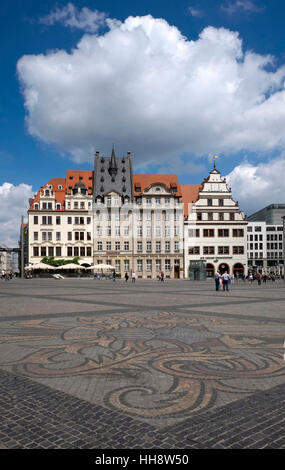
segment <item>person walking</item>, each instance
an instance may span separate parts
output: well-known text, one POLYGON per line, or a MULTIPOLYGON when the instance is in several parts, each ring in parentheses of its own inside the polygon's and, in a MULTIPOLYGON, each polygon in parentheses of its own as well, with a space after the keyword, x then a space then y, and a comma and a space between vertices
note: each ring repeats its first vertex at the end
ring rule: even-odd
POLYGON ((129 276, 127 272, 125 274, 125 280, 127 284, 129 277, 129 276))
POLYGON ((132 272, 132 283, 135 283, 136 279, 136 275, 135 272, 132 272))
POLYGON ((260 272, 258 275, 258 285, 261 285, 262 276, 260 272))
POLYGON ((249 275, 249 281, 252 285, 253 279, 253 275, 251 272, 249 275))
POLYGON ((227 272, 226 270, 222 275, 223 285, 223 290, 225 291, 229 291, 229 287, 228 287, 230 280, 230 276, 227 272))
POLYGON ((164 273, 162 270, 161 275, 161 281, 164 282, 164 273))
POLYGON ((220 283, 221 277, 219 270, 215 273, 215 279, 216 291, 219 291, 220 287, 220 283))

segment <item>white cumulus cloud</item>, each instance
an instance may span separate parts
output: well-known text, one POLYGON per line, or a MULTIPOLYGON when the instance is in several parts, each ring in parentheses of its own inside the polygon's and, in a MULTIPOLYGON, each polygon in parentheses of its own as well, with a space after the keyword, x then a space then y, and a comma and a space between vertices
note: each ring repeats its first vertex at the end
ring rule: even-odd
POLYGON ((28 199, 34 196, 34 192, 32 190, 32 186, 23 183, 18 185, 14 185, 5 181, 0 187, 0 242, 10 247, 17 247, 20 234, 21 216, 24 216, 25 220, 27 219, 28 199))
POLYGON ((231 187, 234 199, 239 201, 240 208, 248 215, 271 204, 285 203, 285 182, 284 178, 285 172, 285 155, 282 155, 277 158, 271 160, 265 163, 261 163, 257 165, 250 163, 246 160, 232 170, 226 177, 227 183, 231 187))
POLYGON ((106 14, 97 10, 91 10, 85 6, 79 11, 72 3, 68 3, 67 5, 61 8, 57 8, 50 13, 44 16, 39 19, 39 23, 41 23, 50 26, 56 23, 60 23, 67 27, 83 30, 89 33, 95 33, 101 26, 105 26, 106 22, 106 14))
POLYGON ((96 149, 108 155, 113 142, 118 155, 130 150, 135 154, 134 163, 139 165, 155 161, 159 163, 172 159, 174 165, 177 158, 184 154, 203 155, 236 152, 242 150, 262 152, 285 147, 285 93, 284 89, 285 67, 275 68, 273 57, 244 50, 239 33, 223 28, 206 27, 196 40, 190 40, 183 36, 179 30, 162 19, 156 19, 149 15, 142 17, 129 17, 123 22, 109 20, 109 30, 103 35, 85 34, 72 51, 58 50, 36 55, 25 55, 18 61, 17 69, 25 104, 27 128, 31 135, 47 143, 56 144, 61 150, 70 154, 77 161, 87 161, 96 149))

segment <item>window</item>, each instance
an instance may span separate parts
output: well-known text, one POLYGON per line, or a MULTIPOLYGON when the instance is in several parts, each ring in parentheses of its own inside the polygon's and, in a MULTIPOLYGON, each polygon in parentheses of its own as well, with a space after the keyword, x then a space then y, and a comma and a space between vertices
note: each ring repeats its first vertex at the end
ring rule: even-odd
POLYGON ((137 229, 137 236, 142 236, 142 226, 138 226, 137 229))
POLYGON ((179 236, 179 226, 175 226, 174 229, 174 236, 179 236))
POLYGON ((97 234, 98 236, 102 236, 102 227, 101 226, 97 226, 97 234))
POLYGON ((109 250, 111 250, 111 242, 106 242, 106 248, 107 252, 109 250))
POLYGON ((147 226, 146 229, 146 235, 147 237, 151 237, 152 236, 151 231, 151 226, 147 226))
POLYGON ((78 247, 74 247, 74 254, 75 258, 77 256, 79 256, 79 248, 78 247))
POLYGON ((161 227, 160 226, 156 226, 156 237, 160 237, 161 235, 161 227))
POLYGON ((107 199, 107 205, 111 205, 112 200, 111 202, 111 196, 108 196, 107 199))
POLYGON ((207 204, 208 206, 212 206, 213 200, 211 199, 207 199, 207 204))
POLYGON ((124 260, 124 271, 127 271, 125 272, 129 271, 129 260, 124 260))
POLYGON ((120 226, 116 226, 115 229, 115 234, 116 236, 120 236, 120 226))
POLYGON ((201 212, 197 212, 197 219, 198 221, 202 221, 202 213, 201 212))
POLYGON ((230 213, 230 221, 234 221, 235 219, 235 213, 231 212, 230 213))
POLYGON ((34 232, 34 241, 38 241, 38 232, 34 232))
POLYGON ((228 255, 229 253, 229 246, 218 246, 218 254, 221 255, 219 254, 224 254, 228 255))
POLYGON ((91 247, 87 247, 86 251, 86 255, 87 257, 91 257, 92 255, 92 251, 91 247))
POLYGON ((48 210, 52 210, 52 203, 48 203, 48 210))
POLYGON ((208 219, 209 221, 213 221, 213 213, 209 212, 211 213, 208 213, 208 219))
POLYGON ((200 229, 189 229, 188 232, 188 236, 192 238, 195 237, 199 237, 200 235, 200 229))
POLYGON ((107 236, 111 236, 112 230, 111 232, 111 227, 109 226, 107 227, 106 228, 106 232, 107 236))
POLYGON ((159 252, 161 251, 161 242, 160 241, 156 241, 156 251, 159 252))
POLYGON ((78 201, 75 201, 74 204, 74 209, 78 209, 78 201))
POLYGON ((80 256, 85 256, 85 247, 80 247, 80 256))
POLYGON ((84 232, 80 232, 80 240, 83 241, 84 239, 84 232))
POLYGON ((143 260, 137 260, 137 268, 138 272, 142 272, 143 268, 143 260))
POLYGON ((242 246, 233 246, 233 254, 244 254, 244 247, 242 246))
POLYGON ((174 243, 174 248, 175 252, 179 252, 179 243, 180 242, 176 241, 174 243))
POLYGON ((218 229, 218 237, 229 237, 229 229, 218 229))
POLYGON ((261 232, 261 226, 255 226, 255 232, 261 232))
POLYGON ((147 251, 151 251, 152 249, 152 245, 151 241, 147 241, 146 244, 146 249, 147 251))
POLYGON ((61 257, 61 247, 56 247, 56 255, 57 257, 61 257))
POLYGON ((252 232, 252 226, 248 226, 247 229, 248 232, 252 232))
POLYGON ((59 225, 61 224, 61 216, 56 216, 56 224, 59 225))
POLYGON ((146 198, 146 203, 147 205, 151 205, 152 201, 153 200, 149 197, 146 198))
POLYGON ((38 224, 38 216, 34 216, 34 224, 38 224))
POLYGON ((168 252, 170 251, 170 241, 166 241, 165 244, 165 251, 168 252))
POLYGON ((68 232, 67 235, 67 237, 68 241, 72 241, 72 232, 68 232))
POLYGON ((233 237, 243 237, 244 235, 244 230, 242 229, 233 229, 233 237))
POLYGON ((114 197, 114 205, 117 206, 119 205, 119 201, 118 197, 114 197))
POLYGON ((85 209, 85 204, 82 200, 80 203, 80 207, 81 209, 85 209))
POLYGON ((137 251, 142 251, 142 243, 143 242, 139 241, 137 243, 137 251))
POLYGON ((124 249, 125 251, 129 251, 129 242, 124 242, 124 249))
POLYGON ((87 241, 91 241, 91 232, 87 232, 87 241))
POLYGON ((120 242, 116 241, 115 244, 115 250, 119 251, 120 249, 120 242))
POLYGON ((169 197, 165 197, 165 205, 169 205, 170 203, 170 198, 169 197))
POLYGON ((166 259, 165 262, 165 269, 166 271, 170 271, 171 267, 170 263, 170 259, 166 259))
POLYGON ((121 268, 120 267, 120 260, 115 260, 115 268, 116 272, 120 272, 121 268))
POLYGON ((48 255, 49 257, 53 257, 54 255, 54 247, 48 247, 48 255))
POLYGON ((200 247, 198 246, 194 247, 189 247, 188 250, 188 254, 191 255, 196 255, 200 254, 200 247))
POLYGON ((224 200, 222 199, 217 200, 219 201, 219 206, 224 206, 224 200))
POLYGON ((46 256, 46 247, 41 247, 41 256, 44 257, 46 256))
POLYGON ((68 224, 72 224, 72 217, 68 217, 67 222, 68 224))
POLYGON ((101 242, 97 242, 97 249, 98 251, 102 251, 103 247, 103 243, 101 242))
POLYGON ((203 236, 206 237, 214 237, 214 229, 203 229, 203 236))
POLYGON ((219 213, 219 221, 223 221, 224 219, 224 213, 219 213))
POLYGON ((213 246, 204 246, 203 249, 203 254, 210 255, 215 254, 215 247, 213 246))
POLYGON ((33 247, 33 255, 34 257, 38 257, 39 255, 39 247, 33 247))
POLYGON ((125 226, 124 229, 124 236, 128 236, 129 234, 129 226, 125 226))
POLYGON ((162 198, 158 197, 156 199, 156 205, 160 205, 161 203, 161 199, 162 198))
POLYGON ((61 232, 56 232, 56 241, 60 241, 61 239, 61 232))
POLYGON ((68 246, 70 247, 67 247, 67 255, 68 257, 72 257, 72 247, 68 246))
POLYGON ((161 260, 160 259, 156 259, 156 271, 159 271, 160 273, 161 269, 161 260))
POLYGON ((46 232, 42 232, 42 241, 46 241, 47 237, 47 233, 46 232))
POLYGON ((146 262, 146 270, 148 271, 152 271, 152 260, 147 259, 146 262))
POLYGON ((78 241, 79 239, 79 232, 74 232, 75 237, 75 241, 78 241))
POLYGON ((91 217, 87 217, 86 222, 87 224, 91 224, 91 217))
POLYGON ((170 236, 170 226, 165 226, 165 236, 168 237, 170 236))

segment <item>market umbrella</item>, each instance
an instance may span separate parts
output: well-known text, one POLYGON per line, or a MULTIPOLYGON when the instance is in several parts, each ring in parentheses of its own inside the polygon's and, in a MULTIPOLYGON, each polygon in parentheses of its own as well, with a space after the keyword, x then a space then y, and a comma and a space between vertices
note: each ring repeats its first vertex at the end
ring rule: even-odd
POLYGON ((48 270, 46 269, 53 270, 57 268, 54 267, 41 262, 38 263, 31 266, 26 267, 25 269, 30 269, 34 270, 37 269, 48 270))
POLYGON ((101 263, 102 264, 98 264, 94 266, 94 270, 115 270, 113 269, 115 268, 110 265, 105 264, 101 263))
POLYGON ((84 269, 84 267, 80 265, 73 263, 68 263, 70 264, 65 264, 61 266, 58 266, 57 269, 62 269, 66 270, 71 269, 84 269))

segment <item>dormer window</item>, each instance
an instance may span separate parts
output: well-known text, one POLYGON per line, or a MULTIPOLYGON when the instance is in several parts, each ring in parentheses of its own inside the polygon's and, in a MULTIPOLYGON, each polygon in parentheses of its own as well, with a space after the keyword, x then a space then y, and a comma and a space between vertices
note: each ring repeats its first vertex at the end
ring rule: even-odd
POLYGON ((61 190, 62 190, 62 185, 58 185, 58 189, 61 190))
POLYGON ((39 208, 39 204, 37 203, 34 204, 34 209, 38 210, 39 208))
POLYGON ((50 192, 47 188, 45 191, 45 196, 49 196, 50 194, 50 192))
POLYGON ((137 192, 141 192, 141 185, 135 185, 135 191, 137 192))
POLYGON ((61 209, 61 205, 62 204, 58 203, 56 205, 56 210, 60 210, 61 209))

